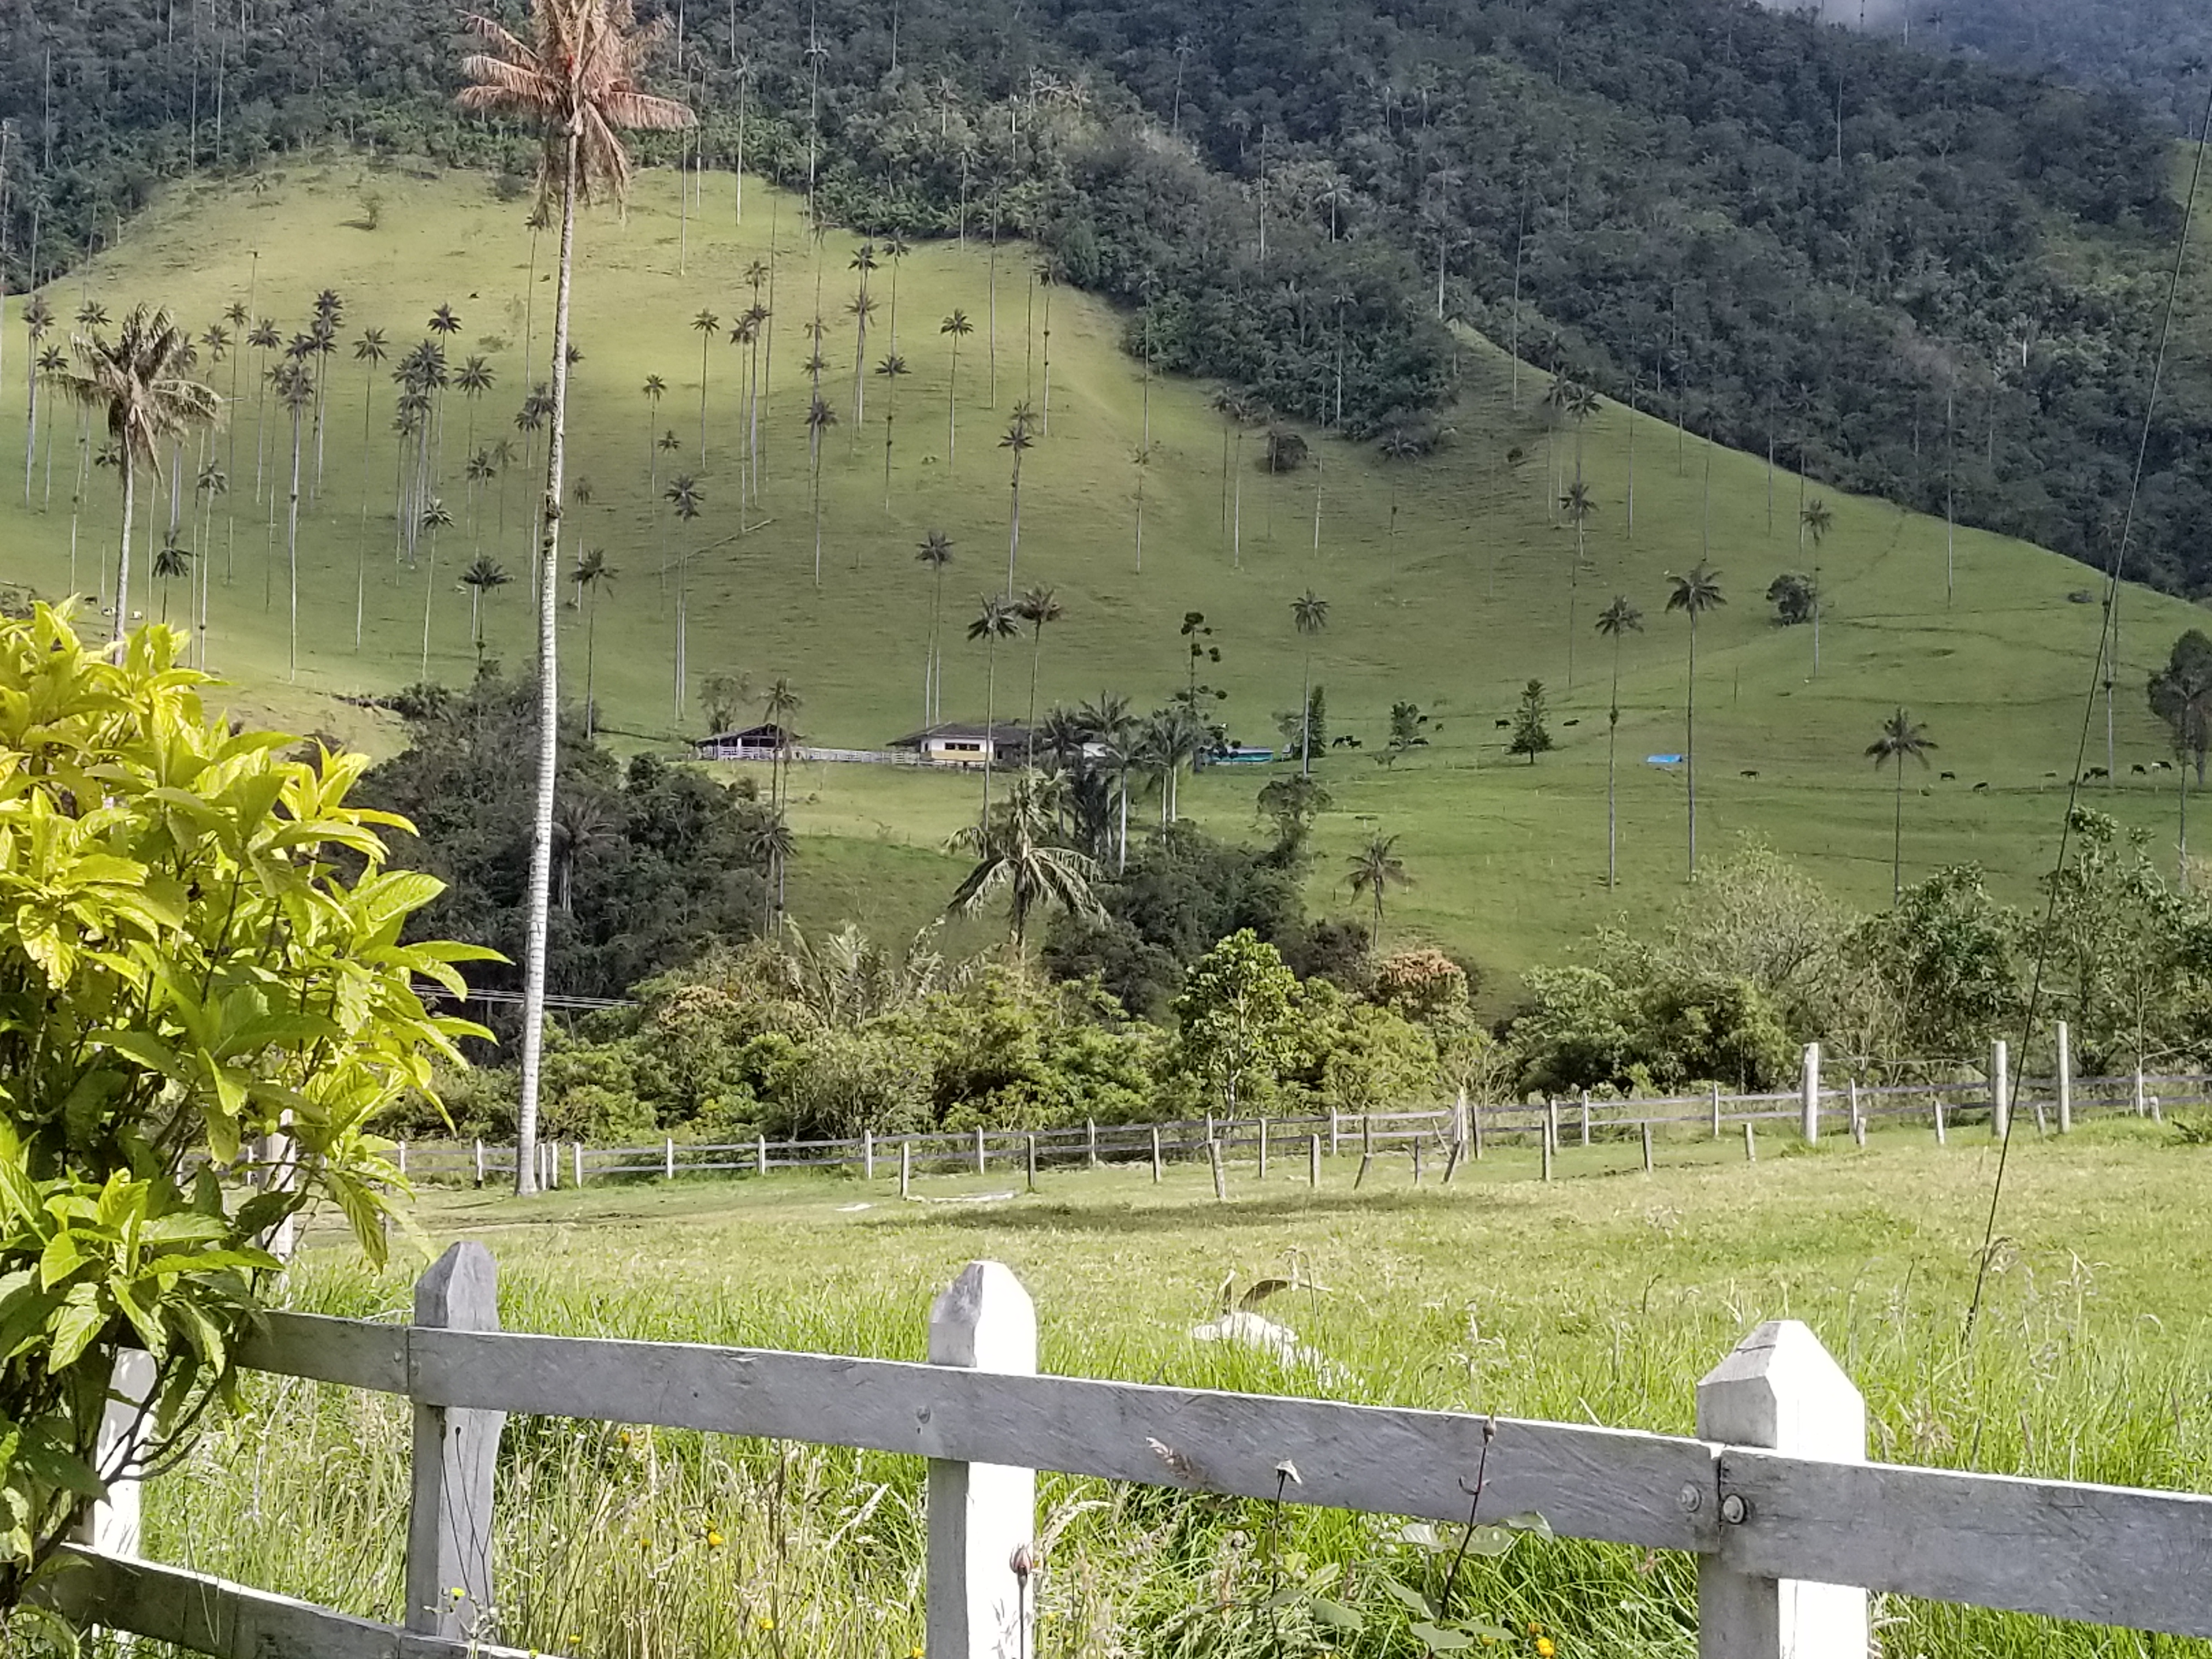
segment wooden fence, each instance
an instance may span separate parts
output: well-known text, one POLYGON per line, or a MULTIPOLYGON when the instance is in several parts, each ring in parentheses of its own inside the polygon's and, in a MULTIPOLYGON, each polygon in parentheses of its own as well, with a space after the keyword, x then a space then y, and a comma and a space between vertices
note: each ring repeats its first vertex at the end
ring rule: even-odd
POLYGON ((2212 1636, 2212 1498, 1868 1462, 1863 1400, 1807 1326, 1789 1320, 1760 1325, 1698 1384, 1695 1438, 1555 1423, 1036 1375, 1036 1316, 1027 1292, 1003 1265, 972 1262, 934 1304, 926 1364, 692 1345, 509 1334, 499 1330, 494 1263, 480 1243, 454 1245, 417 1285, 410 1326, 276 1313, 241 1352, 248 1368, 407 1397, 415 1413, 403 1628, 136 1559, 137 1489, 120 1480, 52 1595, 77 1620, 229 1659, 524 1659, 492 1642, 501 1604, 492 1552, 494 1473, 507 1413, 604 1420, 907 1454, 928 1459, 926 1629, 929 1659, 1006 1659, 1031 1652, 1035 1559, 1035 1470, 1190 1492, 1291 1502, 1455 1524, 1534 1511, 1558 1535, 1695 1553, 1702 1659, 1868 1659, 1869 1590, 2185 1635, 2212 1636))
MULTIPOLYGON (((2069 1133, 2077 1118, 2099 1115, 2161 1116, 2166 1108, 2212 1105, 2212 1075, 2186 1073, 2078 1078, 2071 1074, 2065 1024, 2057 1026, 2059 1067, 2051 1078, 2012 1079, 2006 1043, 1994 1043, 1984 1079, 1869 1086, 1825 1079, 1820 1044, 1806 1045, 1798 1086, 1780 1093, 1725 1094, 1716 1085, 1701 1093, 1633 1100, 1562 1099, 1500 1105, 1465 1101, 1438 1109, 1132 1124, 878 1135, 817 1140, 774 1139, 701 1143, 665 1138, 659 1146, 592 1146, 579 1142, 540 1142, 537 1153, 541 1186, 580 1185, 595 1179, 674 1179, 685 1174, 762 1175, 786 1168, 851 1169, 869 1181, 896 1172, 902 1194, 917 1170, 1035 1171, 1047 1165, 1150 1164, 1157 1181, 1167 1160, 1201 1156, 1218 1163, 1249 1156, 1263 1176, 1274 1158, 1305 1156, 1318 1181, 1318 1159, 1356 1149, 1365 1162, 1382 1154, 1407 1153, 1419 1180, 1425 1152, 1443 1159, 1447 1176, 1498 1144, 1536 1146, 1546 1179, 1562 1145, 1640 1140, 1647 1169, 1652 1167, 1660 1135, 1690 1133, 1718 1141, 1735 1126, 1747 1137, 1759 1122, 1793 1123, 1807 1142, 1840 1132, 1860 1140, 1879 1121, 1928 1123, 1942 1142, 1954 1126, 1973 1125, 2002 1138, 2012 1109, 2032 1115, 2038 1133, 2069 1133)), ((400 1145, 402 1171, 416 1181, 483 1183, 514 1176, 514 1148, 482 1141, 400 1145)))

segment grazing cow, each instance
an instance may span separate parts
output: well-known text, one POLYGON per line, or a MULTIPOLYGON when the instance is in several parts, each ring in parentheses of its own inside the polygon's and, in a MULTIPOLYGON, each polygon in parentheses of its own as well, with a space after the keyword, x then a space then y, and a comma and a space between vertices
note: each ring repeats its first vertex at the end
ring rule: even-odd
POLYGON ((1939 781, 1956 781, 1956 773, 1950 771, 1943 771, 1939 774, 1939 781))
POLYGON ((2148 775, 2147 767, 2142 763, 2133 763, 2130 769, 2131 775, 2148 775))
POLYGON ((1972 786, 1972 793, 1985 793, 1989 788, 1989 784, 1985 781, 1980 781, 1972 786))
POLYGON ((2154 771, 2166 771, 2171 769, 2171 763, 2162 760, 2151 763, 2151 767, 2154 771))
POLYGON ((2095 767, 2088 769, 2083 775, 2083 781, 2090 781, 2108 779, 2110 775, 2107 769, 2102 767, 2095 767))
POLYGON ((1755 769, 1744 769, 1740 772, 1740 776, 1746 779, 1757 779, 1760 774, 1755 769))
POLYGON ((2059 775, 2056 771, 2046 771, 2043 775, 2046 781, 2056 781, 2059 775))
POLYGON ((1578 726, 1581 722, 1578 718, 1566 720, 1563 723, 1565 726, 1569 727, 1578 726))
POLYGON ((1498 729, 1507 729, 1511 724, 1510 720, 1506 719, 1500 719, 1494 721, 1494 726, 1498 729))

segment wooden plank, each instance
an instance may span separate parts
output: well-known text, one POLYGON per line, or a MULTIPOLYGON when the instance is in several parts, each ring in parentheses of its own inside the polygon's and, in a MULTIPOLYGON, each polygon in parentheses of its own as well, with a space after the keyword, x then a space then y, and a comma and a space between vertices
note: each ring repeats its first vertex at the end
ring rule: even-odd
POLYGON ((64 1549, 75 1566, 51 1580, 49 1602, 81 1624, 93 1624, 225 1659, 266 1659, 274 1655, 301 1659, 533 1659, 526 1650, 425 1635, 171 1566, 109 1558, 88 1551, 64 1549))
MULTIPOLYGON (((928 1463, 925 1634, 928 1659, 998 1659, 1033 1651, 1034 1601, 1030 1595, 1036 1520, 1035 1470, 1001 1463, 933 1460, 928 1463)), ((971 1261, 931 1308, 929 1355, 933 1365, 964 1368, 986 1374, 1035 1375, 1037 1349, 1036 1319, 1031 1298, 1011 1271, 994 1261, 971 1261)))
POLYGON ((271 1311, 260 1316, 260 1327, 238 1346, 239 1364, 249 1369, 386 1393, 406 1394, 408 1328, 322 1316, 271 1311))
MULTIPOLYGON (((415 1382, 425 1401, 856 1447, 953 1461, 996 1462, 1160 1486, 1272 1498, 1280 1484, 1275 1466, 1292 1456, 1304 1479, 1295 1497, 1305 1504, 1443 1521, 1463 1520, 1483 1442, 1483 1419, 1472 1415, 1053 1376, 1007 1376, 907 1363, 767 1351, 509 1334, 421 1330, 414 1337, 415 1382)), ((1712 1547, 1713 1448, 1693 1440, 1614 1430, 1500 1419, 1488 1466, 1486 1505, 1500 1514, 1536 1510, 1565 1535, 1685 1550, 1712 1547), (1695 1512, 1682 1508, 1686 1486, 1706 1495, 1695 1512)))
POLYGON ((1883 1591, 2186 1636, 2212 1636, 2212 1588, 2202 1569, 2212 1552, 2212 1497, 1890 1466, 1839 1464, 1728 1447, 1721 1457, 1721 1491, 1742 1496, 1750 1508, 1746 1523, 1724 1528, 1722 1557, 1739 1571, 1770 1577, 1813 1577, 1883 1591))
MULTIPOLYGON (((411 1480, 405 1561, 406 1623, 413 1632, 459 1638, 480 1628, 495 1607, 492 1562, 494 1473, 505 1416, 501 1410, 460 1408, 426 1402, 412 1386, 413 1407, 411 1480)), ((479 1242, 466 1239, 452 1245, 416 1284, 414 1296, 416 1326, 410 1335, 410 1353, 429 1328, 495 1332, 499 1328, 495 1268, 487 1249, 479 1242)))

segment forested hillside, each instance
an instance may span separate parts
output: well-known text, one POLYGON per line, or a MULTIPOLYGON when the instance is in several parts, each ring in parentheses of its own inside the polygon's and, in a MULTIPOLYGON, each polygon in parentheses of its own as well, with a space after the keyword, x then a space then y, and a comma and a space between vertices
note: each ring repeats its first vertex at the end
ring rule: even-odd
MULTIPOLYGON (((1467 3, 1183 4, 1150 0, 878 0, 822 6, 776 1, 685 10, 665 75, 708 111, 703 161, 767 167, 837 222, 915 236, 1024 231, 1054 250, 1056 274, 1130 306, 1129 345, 1161 366, 1234 383, 1265 405, 1368 435, 1424 443, 1456 369, 1438 314, 1466 318, 1527 356, 1751 451, 1775 451, 1820 477, 2104 560, 2124 508, 2173 227, 2169 128, 2144 107, 1721 0, 1468 0, 1467 3)), ((178 171, 268 164, 271 152, 331 133, 386 152, 527 168, 525 147, 461 124, 448 108, 453 15, 429 0, 216 9, 143 0, 41 17, 21 0, 0 18, 0 111, 15 122, 5 217, 14 276, 51 273, 178 171)), ((2184 592, 2212 588, 2212 553, 2192 532, 2212 501, 2212 396, 2200 371, 2185 370, 2156 413, 2130 571, 2184 592)))

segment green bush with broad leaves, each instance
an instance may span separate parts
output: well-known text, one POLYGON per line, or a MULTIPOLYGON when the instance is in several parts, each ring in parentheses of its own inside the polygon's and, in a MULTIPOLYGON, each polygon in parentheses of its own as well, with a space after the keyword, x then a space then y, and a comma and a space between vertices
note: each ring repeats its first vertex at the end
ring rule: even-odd
POLYGON ((453 943, 402 943, 402 927, 441 888, 430 877, 386 869, 380 832, 404 822, 347 804, 367 760, 320 750, 312 761, 289 757, 291 738, 239 729, 201 706, 208 677, 178 665, 184 635, 149 626, 110 654, 82 647, 64 611, 40 605, 29 618, 0 623, 0 1620, 26 1641, 66 1633, 31 1602, 83 1506, 104 1492, 94 1452, 119 1350, 150 1353, 155 1382, 138 1427, 142 1457, 156 1468, 232 1390, 234 1350, 280 1268, 264 1241, 303 1206, 327 1201, 378 1259, 402 1182, 374 1131, 380 1115, 404 1097, 431 1089, 433 1059, 458 1065, 457 1040, 477 1028, 427 1011, 413 987, 419 978, 459 988, 454 964, 488 953, 453 943))

